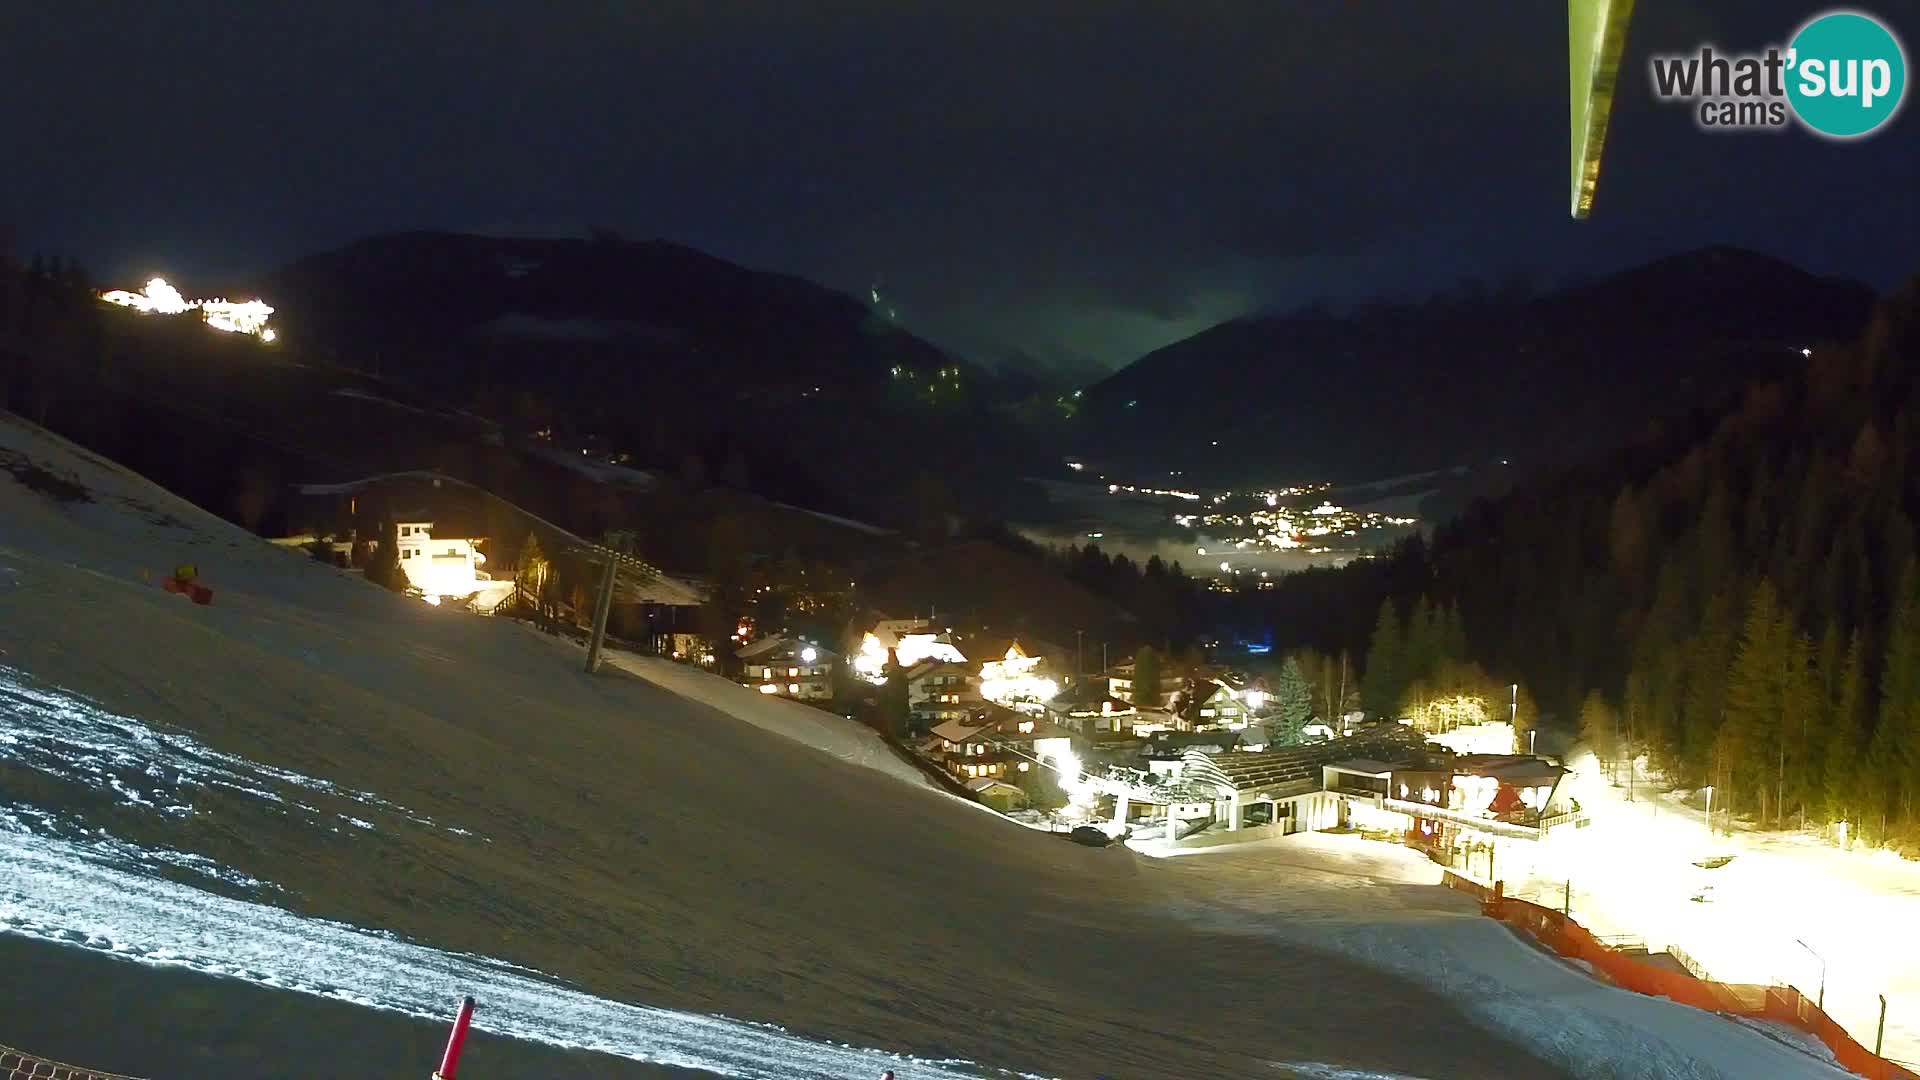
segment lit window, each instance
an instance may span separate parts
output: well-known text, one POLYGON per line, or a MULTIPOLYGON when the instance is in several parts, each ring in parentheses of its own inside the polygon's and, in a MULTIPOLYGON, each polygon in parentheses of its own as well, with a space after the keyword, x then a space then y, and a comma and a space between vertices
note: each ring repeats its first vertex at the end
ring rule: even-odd
POLYGON ((1023 721, 1018 726, 1019 733, 1024 734, 1030 734, 1034 732, 1035 728, 1035 721, 1023 721))
POLYGON ((1029 771, 1031 767, 1029 762, 1023 761, 1018 764, 1019 771, 1024 772, 1029 771))
POLYGON ((775 684, 769 683, 760 685, 759 690, 762 694, 771 695, 778 693, 778 688, 775 684))
POLYGON ((788 670, 789 677, 793 677, 799 674, 799 668, 790 667, 788 670))
POLYGON ((790 683, 788 687, 788 692, 792 694, 798 694, 800 690, 800 687, 798 683, 790 683))
POLYGON ((763 672, 762 677, 770 680, 773 676, 773 669, 769 667, 763 667, 763 672))

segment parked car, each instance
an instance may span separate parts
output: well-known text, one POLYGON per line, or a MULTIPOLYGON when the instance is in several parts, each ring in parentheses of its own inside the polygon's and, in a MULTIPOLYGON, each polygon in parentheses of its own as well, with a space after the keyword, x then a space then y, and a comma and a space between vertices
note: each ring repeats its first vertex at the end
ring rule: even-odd
POLYGON ((1090 825, 1085 825, 1074 828, 1067 834, 1067 838, 1076 843, 1093 847, 1105 847, 1114 843, 1114 838, 1101 828, 1090 825))

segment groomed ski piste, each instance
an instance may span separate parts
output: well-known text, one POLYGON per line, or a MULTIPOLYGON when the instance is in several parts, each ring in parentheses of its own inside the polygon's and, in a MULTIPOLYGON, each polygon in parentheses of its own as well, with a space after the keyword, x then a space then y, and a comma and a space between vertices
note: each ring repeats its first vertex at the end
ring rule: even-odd
POLYGON ((429 608, 264 542, 33 426, 0 413, 0 935, 117 958, 130 981, 159 965, 421 1016, 441 1016, 460 993, 480 997, 482 1031, 729 1076, 905 1079, 998 1076, 1426 1078, 1496 1076, 1777 1077, 1846 1075, 1789 1044, 1717 1016, 1605 986, 1482 917, 1413 852, 1345 837, 1298 836, 1168 861, 1078 847, 1023 828, 935 790, 868 733, 828 715, 657 660, 615 655, 615 671, 583 676, 576 648, 515 624, 429 608), (216 595, 204 608, 158 588, 158 574, 192 561, 216 595))

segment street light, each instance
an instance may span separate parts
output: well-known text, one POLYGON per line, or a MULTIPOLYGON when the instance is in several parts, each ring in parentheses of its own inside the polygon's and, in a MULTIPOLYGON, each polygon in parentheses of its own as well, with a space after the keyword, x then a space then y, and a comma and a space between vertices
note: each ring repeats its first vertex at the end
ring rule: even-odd
MULTIPOLYGON (((1510 727, 1517 731, 1517 698, 1518 684, 1513 682, 1510 686, 1510 727)), ((1529 730, 1529 754, 1533 755, 1535 751, 1535 745, 1537 738, 1537 730, 1529 730)))
POLYGON ((1795 939, 1796 943, 1814 957, 1820 965, 1820 978, 1817 1001, 1817 1006, 1824 1011, 1824 989, 1826 978, 1826 961, 1801 939, 1795 939))

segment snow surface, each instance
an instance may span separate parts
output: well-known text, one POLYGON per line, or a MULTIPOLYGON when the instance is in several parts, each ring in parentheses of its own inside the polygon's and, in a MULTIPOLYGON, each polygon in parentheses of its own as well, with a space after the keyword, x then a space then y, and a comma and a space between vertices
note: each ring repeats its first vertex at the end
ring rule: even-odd
POLYGON ((1523 946, 1505 925, 1472 913, 1444 919, 1415 915, 1425 900, 1405 887, 1439 883, 1440 869, 1413 850, 1343 834, 1299 834, 1210 852, 1207 858, 1168 863, 1244 887, 1230 903, 1180 906, 1169 913, 1211 928, 1237 927, 1252 936, 1328 945, 1345 955, 1409 976, 1460 1002, 1481 1025, 1528 1043, 1545 1056, 1587 1076, 1731 1077, 1844 1076, 1851 1075, 1804 1052, 1710 1013, 1603 984, 1542 949, 1523 946), (1349 904, 1289 905, 1283 896, 1321 877, 1347 893, 1349 904))
POLYGON ((584 454, 570 453, 558 448, 542 446, 535 450, 542 458, 565 467, 599 483, 649 492, 658 485, 658 477, 648 471, 598 460, 584 454))
POLYGON ((774 501, 772 505, 778 508, 797 512, 860 532, 875 536, 890 536, 896 534, 893 530, 840 516, 774 501))
POLYGON ((353 388, 341 388, 331 391, 334 396, 367 401, 398 410, 440 418, 445 418, 448 414, 402 403, 391 399, 353 388))
MULTIPOLYGON (((1631 935, 1656 951, 1676 945, 1715 979, 1728 982, 1790 984, 1816 1000, 1825 960, 1825 1010, 1871 1050, 1880 1013, 1878 994, 1887 995, 1885 1053, 1896 1060, 1920 1061, 1920 932, 1920 864, 1884 851, 1844 850, 1817 837, 1793 832, 1708 835, 1702 796, 1688 801, 1638 782, 1634 798, 1599 779, 1600 767, 1589 752, 1579 751, 1567 758, 1592 825, 1557 836, 1526 874, 1504 873, 1509 894, 1560 908, 1572 883, 1571 912, 1576 920, 1600 936, 1631 935), (1693 865, 1718 855, 1733 858, 1714 870, 1693 865)), ((1716 825, 1725 821, 1716 805, 1716 825)))
POLYGON ((916 786, 934 787, 916 767, 902 760, 878 735, 864 726, 833 713, 774 695, 763 694, 702 670, 663 659, 610 650, 603 653, 604 661, 684 698, 700 702, 761 729, 821 751, 849 763, 871 769, 916 786))
POLYGON ((504 1035, 746 1078, 840 1080, 890 1066, 908 1077, 941 1080, 1000 1075, 962 1061, 934 1061, 800 1038, 773 1026, 610 1001, 566 988, 547 977, 481 958, 446 952, 289 914, 277 908, 235 900, 97 864, 84 849, 41 837, 0 834, 0 932, 101 951, 144 964, 178 967, 435 1019, 444 1018, 448 987, 457 986, 485 1003, 475 1027, 504 1035))
POLYGON ((1484 918, 1412 853, 1347 837, 1282 837, 1195 859, 1155 860, 1063 843, 936 792, 859 728, 791 703, 770 701, 691 669, 617 656, 622 673, 582 676, 575 654, 511 624, 433 609, 257 539, 27 425, 0 417, 0 446, 87 487, 92 501, 60 504, 0 476, 0 654, 14 695, 0 703, 0 729, 32 749, 2 763, 109 805, 119 847, 73 835, 63 811, 18 794, 0 838, 0 931, 436 1016, 465 987, 484 998, 483 1028, 751 1076, 872 1076, 905 1051, 919 1056, 900 1077, 974 1075, 986 1068, 1075 1076, 1834 1076, 1782 1043, 1713 1015, 1599 985, 1484 918), (247 791, 236 809, 243 835, 209 837, 189 775, 224 779, 374 825, 326 830, 247 791), (156 587, 159 573, 181 561, 198 562, 216 602, 197 607, 156 587), (210 867, 255 884, 251 901, 184 884, 210 867), (162 778, 129 767, 149 744, 162 778))
MULTIPOLYGON (((371 793, 342 787, 333 782, 213 750, 186 733, 156 730, 136 718, 117 715, 75 696, 33 685, 25 675, 0 662, 0 713, 6 724, 0 731, 0 760, 57 780, 112 793, 123 804, 151 808, 168 817, 187 817, 195 813, 192 791, 215 786, 318 819, 343 821, 370 831, 374 824, 343 813, 328 814, 296 800, 301 796, 331 795, 359 806, 392 812, 412 822, 434 828, 435 822, 371 793)), ((4 794, 0 794, 0 812, 8 807, 4 794)))

